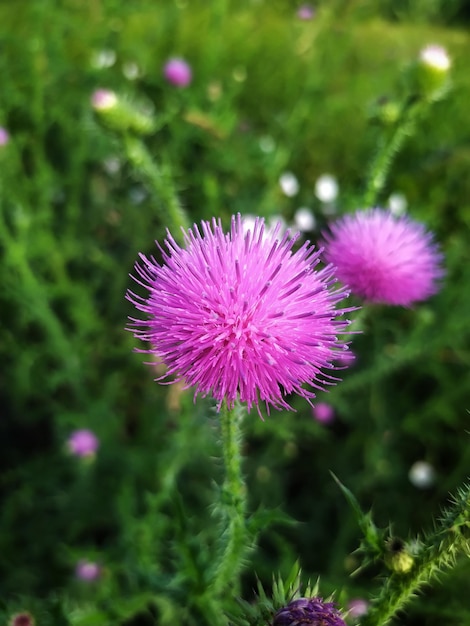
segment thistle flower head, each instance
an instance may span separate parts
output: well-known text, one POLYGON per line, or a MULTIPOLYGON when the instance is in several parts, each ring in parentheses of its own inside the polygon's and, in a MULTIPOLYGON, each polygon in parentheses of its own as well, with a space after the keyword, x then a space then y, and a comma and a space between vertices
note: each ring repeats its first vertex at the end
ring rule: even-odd
POLYGON ((334 289, 333 267, 315 270, 320 254, 307 241, 295 252, 293 247, 297 238, 288 232, 281 234, 281 222, 267 231, 262 218, 256 218, 252 228, 247 230, 242 217, 232 217, 230 232, 225 235, 219 219, 201 223, 201 229, 196 225, 185 234, 185 247, 180 247, 168 231, 165 250, 159 246, 164 264, 141 254, 136 267, 136 281, 149 292, 145 298, 128 291, 127 298, 147 316, 145 320, 131 319, 130 330, 140 339, 151 344, 149 351, 167 364, 167 373, 195 388, 195 394, 212 395, 220 405, 225 400, 230 408, 237 399, 247 403, 248 409, 262 401, 276 408, 291 408, 286 400, 288 394, 295 393, 309 400, 316 395, 303 387, 304 383, 320 389, 336 380, 323 372, 334 368, 333 362, 347 346, 337 337, 346 330, 348 322, 337 318, 352 309, 336 309, 336 304, 347 295, 343 288, 334 289))
POLYGON ((313 6, 309 4, 303 4, 298 8, 297 13, 298 18, 302 20, 310 20, 315 17, 315 10, 313 6))
POLYGON ((79 457, 90 457, 94 456, 99 446, 99 440, 93 432, 87 429, 80 429, 73 432, 67 440, 67 447, 70 453, 79 457))
POLYGON ((369 605, 368 601, 362 598, 352 598, 348 604, 348 610, 347 615, 353 618, 361 617, 367 613, 369 609, 369 605))
POLYGON ((75 574, 78 579, 87 582, 91 582, 99 578, 101 574, 101 570, 100 566, 96 563, 91 561, 85 560, 80 560, 77 564, 75 570, 75 574))
POLYGON ((430 101, 438 100, 446 94, 450 86, 450 78, 452 62, 445 48, 436 44, 430 44, 423 48, 420 52, 416 66, 416 72, 417 86, 421 95, 430 101))
POLYGON ((301 598, 294 600, 275 614, 272 626, 346 626, 345 622, 333 603, 325 602, 320 598, 301 598))
POLYGON ((8 626, 35 626, 35 621, 32 615, 28 612, 23 612, 15 614, 11 617, 8 626))
POLYGON ((439 290, 438 282, 444 273, 441 266, 442 256, 433 240, 432 234, 426 231, 423 225, 405 216, 396 217, 386 210, 375 208, 347 215, 332 224, 330 231, 323 233, 325 249, 324 256, 327 261, 335 265, 339 280, 350 287, 352 293, 371 302, 408 306, 417 301, 423 300, 439 290))
POLYGON ((179 87, 185 87, 189 85, 192 79, 192 72, 191 68, 187 62, 180 58, 171 58, 166 63, 163 70, 164 75, 167 81, 173 85, 179 87))
POLYGON ((0 146, 4 146, 8 144, 10 137, 9 133, 5 128, 1 127, 0 127, 0 146))

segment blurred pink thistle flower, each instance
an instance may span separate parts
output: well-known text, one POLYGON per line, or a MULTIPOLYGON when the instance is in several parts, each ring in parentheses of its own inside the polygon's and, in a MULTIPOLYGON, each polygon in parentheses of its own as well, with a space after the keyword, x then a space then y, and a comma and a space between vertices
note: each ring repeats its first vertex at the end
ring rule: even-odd
POLYGON ((301 387, 305 382, 318 389, 337 380, 322 371, 335 369, 333 362, 346 346, 337 337, 344 332, 349 322, 337 318, 352 309, 335 309, 336 304, 348 294, 343 288, 332 288, 336 281, 331 266, 318 271, 319 253, 307 241, 294 253, 293 247, 298 237, 280 233, 281 223, 266 231, 263 219, 257 217, 251 229, 246 229, 243 218, 232 217, 230 232, 225 235, 219 219, 201 223, 202 235, 197 224, 185 234, 185 249, 179 246, 168 231, 166 243, 167 252, 159 246, 164 265, 141 254, 136 267, 136 281, 148 291, 146 299, 129 291, 126 297, 148 317, 144 320, 131 318, 130 330, 139 338, 152 346, 149 352, 162 359, 168 368, 167 375, 176 375, 176 381, 184 380, 187 387, 195 386, 195 394, 212 395, 220 406, 224 399, 230 408, 238 398, 250 408, 262 401, 276 408, 291 408, 284 397, 293 392, 309 400, 316 394, 301 387))
POLYGON ((421 224, 412 220, 406 216, 397 217, 388 211, 378 208, 357 212, 343 217, 330 226, 330 230, 323 233, 324 258, 335 266, 338 279, 350 288, 352 293, 370 302, 407 306, 427 298, 438 291, 439 287, 438 281, 445 275, 441 265, 443 257, 433 239, 433 235, 421 224))
POLYGON ((97 111, 106 111, 113 108, 117 105, 118 100, 117 95, 113 91, 105 89, 98 89, 92 93, 91 101, 92 107, 97 111))
POLYGON ((297 17, 302 20, 310 20, 314 18, 315 14, 315 10, 312 6, 308 4, 304 4, 299 7, 297 11, 297 17))
POLYGON ((35 620, 29 612, 22 612, 16 614, 11 617, 9 622, 9 626, 35 626, 35 620))
POLYGON ((85 560, 82 560, 77 563, 75 570, 75 574, 78 579, 83 581, 90 582, 95 580, 99 578, 101 574, 101 568, 97 563, 85 560))
POLYGON ((10 135, 8 131, 4 128, 0 126, 0 146, 4 146, 8 143, 10 139, 10 135))
POLYGON ((70 453, 79 457, 90 457, 94 456, 99 446, 99 440, 93 432, 87 429, 81 429, 73 432, 70 436, 67 442, 67 447, 70 453))
POLYGON ((192 79, 192 72, 191 68, 187 62, 180 58, 172 58, 167 61, 164 67, 164 75, 168 82, 177 87, 185 87, 189 85, 192 79))
POLYGON ((365 600, 361 598, 356 598, 351 600, 348 604, 348 615, 354 618, 364 616, 368 611, 369 607, 369 603, 365 600))
POLYGON ((312 409, 312 414, 315 419, 319 422, 325 424, 331 423, 334 420, 335 414, 334 408, 330 404, 323 402, 317 402, 312 409))

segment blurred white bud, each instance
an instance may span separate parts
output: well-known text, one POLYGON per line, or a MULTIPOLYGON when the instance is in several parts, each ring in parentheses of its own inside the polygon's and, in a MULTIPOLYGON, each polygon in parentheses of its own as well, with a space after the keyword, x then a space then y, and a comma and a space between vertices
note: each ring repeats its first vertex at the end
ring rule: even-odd
POLYGON ((421 62, 426 65, 435 70, 438 70, 442 72, 447 72, 451 66, 451 61, 445 48, 436 44, 430 44, 421 50, 419 56, 421 62))
POLYGON ((298 193, 299 189, 299 184, 297 179, 295 175, 291 172, 285 172, 280 176, 279 183, 282 190, 284 194, 288 197, 294 197, 298 193))
POLYGON ((276 146, 275 142, 271 136, 266 135, 266 136, 261 137, 259 141, 259 146, 262 152, 266 153, 267 154, 273 152, 276 146))
POLYGON ((405 213, 407 209, 408 203, 405 195, 397 192, 390 195, 388 202, 388 207, 391 213, 397 216, 401 215, 405 213))
POLYGON ((121 162, 118 157, 109 157, 103 161, 103 167, 106 172, 110 175, 114 175, 118 173, 120 171, 121 167, 121 162))
POLYGON ((424 461, 416 461, 411 467, 409 471, 409 479, 412 484, 416 487, 421 489, 425 489, 430 487, 434 484, 435 480, 435 471, 433 467, 428 462, 424 461))
POLYGON ((337 198, 339 189, 338 183, 335 177, 329 174, 322 174, 317 180, 315 184, 315 196, 322 202, 327 203, 331 203, 337 198))
POLYGON ((139 67, 136 63, 132 62, 126 62, 123 66, 122 71, 124 76, 129 80, 136 80, 140 75, 140 71, 139 67))
POLYGON ((116 61, 116 55, 115 51, 109 49, 105 49, 95 53, 92 59, 92 64, 95 68, 99 69, 103 69, 108 68, 113 66, 116 61))
POLYGON ((311 210, 307 207, 301 207, 295 211, 293 219, 295 226, 300 232, 309 232, 314 230, 316 226, 316 219, 311 210))

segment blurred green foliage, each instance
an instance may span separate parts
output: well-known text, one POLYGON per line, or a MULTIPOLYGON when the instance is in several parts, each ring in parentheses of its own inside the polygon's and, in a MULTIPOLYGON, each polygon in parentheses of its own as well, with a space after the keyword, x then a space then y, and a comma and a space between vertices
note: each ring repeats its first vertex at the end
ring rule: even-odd
MULTIPOLYGON (((215 480, 220 481, 217 442, 217 416, 209 400, 193 403, 192 392, 153 383, 156 373, 132 350, 136 342, 124 329, 132 308, 124 298, 137 252, 155 253, 154 240, 165 236, 165 200, 126 156, 125 138, 100 125, 89 103, 94 89, 109 88, 154 117, 157 130, 143 139, 147 151, 172 181, 191 222, 237 212, 282 218, 290 224, 298 207, 311 207, 320 229, 329 219, 313 190, 318 176, 329 171, 339 182, 338 212, 359 208, 369 165, 384 129, 376 111, 404 94, 403 71, 428 42, 446 46, 453 60, 450 96, 434 105, 396 161, 380 202, 385 205, 391 192, 405 193, 411 215, 432 227, 445 252, 447 276, 441 293, 413 310, 375 308, 359 321, 363 334, 353 337, 356 363, 344 373, 344 382, 318 398, 334 405, 337 417, 330 427, 315 422, 305 401, 293 400, 298 413, 275 413, 262 422, 254 412, 247 419, 246 469, 251 508, 282 509, 299 523, 267 527, 244 583, 248 600, 259 576, 267 586, 277 572, 289 572, 297 557, 307 575, 320 577, 323 594, 342 589, 340 598, 367 597, 377 585, 374 567, 351 579, 360 535, 353 515, 328 470, 332 470, 381 523, 406 538, 426 526, 469 472, 468 417, 469 400, 470 218, 469 12, 464 2, 324 1, 312 21, 301 21, 294 2, 149 0, 23 0, 0 3, 0 125, 8 130, 11 140, 0 148, 0 306, 2 321, 0 336, 0 614, 7 616, 23 608, 35 613, 38 624, 197 624, 197 600, 214 539, 210 507, 215 480), (75 428, 91 428, 102 442, 95 461, 87 464, 66 454, 65 441, 75 428), (162 64, 176 54, 192 65, 194 80, 188 89, 177 89, 163 80, 162 64), (409 468, 420 459, 432 464, 436 477, 431 487, 420 490, 409 481, 409 468), (75 563, 83 557, 101 563, 104 576, 94 585, 74 579, 75 563), (283 195, 278 180, 284 171, 294 172, 301 187, 295 198, 283 195)), ((416 626, 469 623, 467 561, 418 601, 399 623, 416 626)))

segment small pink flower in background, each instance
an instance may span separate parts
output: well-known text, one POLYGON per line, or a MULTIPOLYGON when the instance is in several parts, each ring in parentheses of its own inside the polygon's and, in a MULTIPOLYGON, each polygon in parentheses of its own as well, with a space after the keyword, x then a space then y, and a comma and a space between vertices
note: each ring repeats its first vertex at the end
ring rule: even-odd
POLYGON ((330 404, 323 402, 318 402, 312 407, 312 412, 313 416, 318 422, 326 424, 330 423, 334 420, 335 414, 334 408, 330 404))
POLYGON ((309 400, 316 395, 303 384, 319 389, 338 380, 327 373, 335 369, 336 356, 348 347, 340 338, 350 322, 339 318, 352 309, 336 309, 336 305, 348 295, 345 289, 336 289, 333 268, 314 269, 319 261, 319 252, 306 241, 298 250, 293 248, 300 235, 282 231, 284 225, 280 222, 268 229, 261 217, 247 222, 239 215, 233 217, 228 235, 224 233, 220 220, 206 221, 184 233, 186 247, 180 247, 168 232, 161 264, 141 254, 135 269, 137 282, 149 292, 145 297, 128 292, 127 297, 146 317, 142 320, 132 318, 129 330, 151 347, 148 351, 163 361, 168 368, 165 375, 175 376, 175 382, 184 380, 187 387, 195 386, 195 394, 212 395, 220 407, 224 399, 231 408, 237 399, 251 407, 265 402, 268 412, 270 407, 291 409, 285 397, 293 392, 309 400))
POLYGON ((365 600, 361 598, 356 598, 351 600, 348 604, 348 616, 355 618, 360 617, 364 615, 368 612, 369 607, 369 603, 365 600))
POLYGON ((361 211, 342 217, 331 225, 329 231, 323 232, 324 258, 335 266, 338 279, 350 288, 352 293, 370 302, 409 306, 418 301, 424 300, 439 290, 439 280, 445 275, 441 265, 443 257, 433 239, 433 235, 420 223, 416 222, 405 216, 394 216, 391 212, 378 208, 361 211))
POLYGON ((9 621, 8 626, 35 626, 35 620, 29 612, 22 612, 16 614, 11 617, 9 621))
POLYGON ((101 573, 101 568, 97 563, 85 560, 82 560, 77 563, 75 570, 75 574, 78 579, 83 581, 90 582, 96 580, 100 577, 101 573))
POLYGON ((98 89, 92 93, 91 101, 92 107, 97 111, 105 111, 115 107, 118 101, 117 95, 113 91, 105 89, 98 89))
POLYGON ((90 457, 94 456, 99 446, 99 440, 93 432, 87 429, 81 429, 73 432, 70 436, 67 442, 67 447, 70 453, 79 457, 90 457))
POLYGON ((166 62, 163 72, 168 82, 177 87, 186 87, 191 83, 192 77, 192 72, 191 68, 187 62, 180 58, 172 58, 166 62))
POLYGON ((307 4, 303 4, 305 5, 300 6, 298 10, 297 11, 297 17, 302 20, 311 20, 315 15, 315 10, 312 5, 307 4))
POLYGON ((2 127, 0 127, 0 146, 4 146, 9 142, 10 138, 9 132, 4 128, 2 127))

